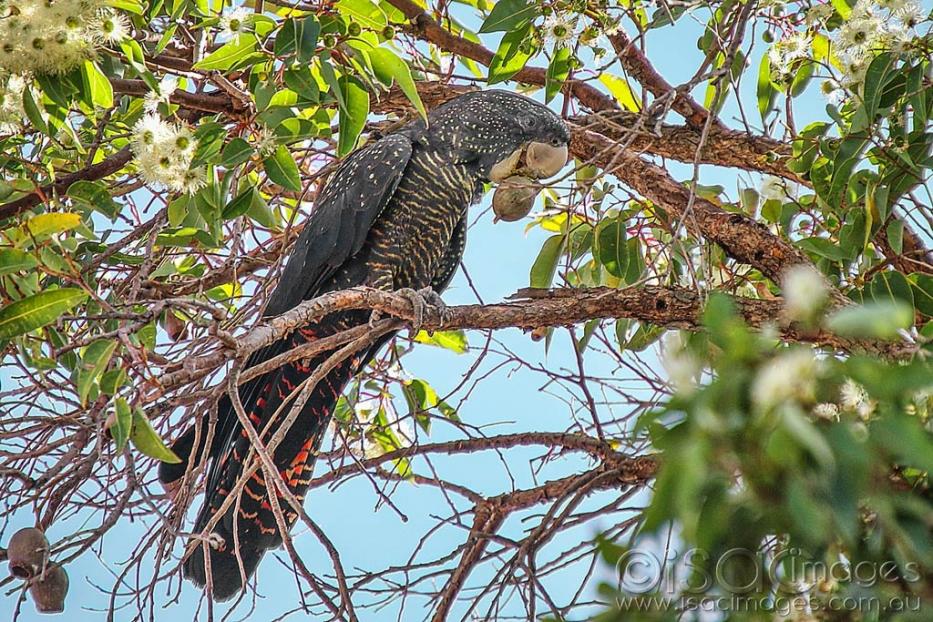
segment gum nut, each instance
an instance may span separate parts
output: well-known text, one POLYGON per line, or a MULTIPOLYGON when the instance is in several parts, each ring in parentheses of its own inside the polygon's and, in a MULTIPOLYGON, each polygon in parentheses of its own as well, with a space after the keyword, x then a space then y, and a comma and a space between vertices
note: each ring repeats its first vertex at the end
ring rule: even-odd
POLYGON ((164 327, 170 339, 174 342, 184 339, 187 335, 187 323, 170 310, 166 314, 164 323, 164 327))
POLYGON ((43 576, 36 579, 30 586, 30 592, 37 610, 41 613, 61 613, 64 609, 64 604, 69 585, 68 575, 62 567, 53 562, 49 564, 43 576))
POLYGON ((8 556, 10 572, 17 577, 27 579, 37 576, 41 571, 46 561, 49 551, 49 543, 42 530, 35 528, 25 528, 16 532, 10 540, 8 548, 8 556))
POLYGON ((511 222, 519 220, 527 216, 533 207, 535 198, 540 189, 529 177, 515 176, 504 180, 495 191, 493 198, 493 207, 496 219, 511 222))

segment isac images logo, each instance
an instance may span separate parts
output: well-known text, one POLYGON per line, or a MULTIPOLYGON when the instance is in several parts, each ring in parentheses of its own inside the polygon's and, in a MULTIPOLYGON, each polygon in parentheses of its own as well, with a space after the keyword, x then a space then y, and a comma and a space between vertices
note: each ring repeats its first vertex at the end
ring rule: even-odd
POLYGON ((844 559, 831 563, 809 560, 799 549, 757 550, 733 548, 714 558, 702 549, 691 549, 682 554, 669 550, 666 555, 638 549, 627 550, 616 563, 618 596, 617 606, 624 610, 656 611, 661 610, 726 612, 731 611, 767 611, 786 616, 796 613, 813 613, 819 610, 862 612, 921 611, 920 596, 902 594, 895 597, 878 597, 873 589, 888 583, 901 586, 920 581, 922 577, 918 565, 914 563, 899 565, 894 562, 850 562, 844 559))

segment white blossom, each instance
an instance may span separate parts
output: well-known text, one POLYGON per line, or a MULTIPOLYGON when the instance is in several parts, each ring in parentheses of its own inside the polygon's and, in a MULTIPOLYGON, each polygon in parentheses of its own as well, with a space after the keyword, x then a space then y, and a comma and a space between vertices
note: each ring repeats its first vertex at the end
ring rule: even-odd
POLYGON ((866 391, 862 386, 848 377, 840 389, 840 404, 844 410, 856 413, 859 417, 865 420, 869 419, 876 409, 877 404, 874 400, 870 399, 866 391))
POLYGON ((827 300, 828 294, 827 285, 822 275, 813 268, 803 264, 793 266, 783 273, 782 284, 784 310, 789 318, 795 320, 809 320, 814 318, 815 314, 822 310, 827 300))
POLYGON ((821 403, 814 406, 812 412, 813 416, 822 419, 834 421, 839 419, 839 409, 837 405, 833 403, 821 403))
POLYGON ((365 399, 357 402, 354 408, 354 411, 358 420, 362 423, 367 423, 372 421, 381 407, 381 400, 377 399, 365 399))
POLYGON ((147 112, 152 113, 156 112, 160 104, 168 104, 171 96, 177 88, 178 80, 173 75, 162 80, 158 85, 158 89, 147 93, 144 99, 144 108, 147 112))
POLYGON ((789 401, 808 403, 813 401, 815 395, 816 383, 821 367, 820 363, 809 350, 798 348, 783 351, 760 368, 752 386, 752 399, 761 409, 768 409, 789 401))
POLYGON ((805 20, 808 25, 818 25, 830 19, 834 15, 833 7, 829 4, 818 4, 811 7, 807 10, 805 20))
POLYGON ((575 39, 578 34, 577 27, 578 21, 575 17, 571 17, 558 12, 553 12, 545 21, 542 27, 542 33, 545 41, 551 43, 557 47, 561 47, 568 46, 575 39))
POLYGON ((113 43, 119 43, 130 36, 130 26, 129 21, 126 16, 111 9, 107 8, 99 11, 90 26, 94 35, 104 42, 113 43))
POLYGON ((414 376, 406 371, 395 361, 386 371, 386 376, 391 379, 406 385, 411 383, 414 379, 414 376))
POLYGON ((264 126, 256 133, 255 144, 256 149, 261 156, 267 156, 276 150, 276 145, 274 133, 264 126))
POLYGON ((181 125, 167 122, 156 114, 148 113, 143 116, 133 128, 132 147, 140 174, 147 183, 163 186, 176 192, 193 193, 206 185, 205 172, 201 169, 191 169, 191 162, 197 147, 197 140, 190 129, 181 125))
POLYGON ((679 394, 688 395, 696 389, 698 378, 703 368, 702 362, 694 355, 685 348, 681 335, 675 332, 666 337, 663 343, 661 360, 670 382, 679 394))
POLYGON ((25 82, 21 76, 11 75, 4 79, 0 78, 0 134, 12 134, 18 132, 21 128, 25 114, 22 101, 25 82))
POLYGON ((905 2, 903 6, 893 11, 893 15, 905 29, 913 29, 927 18, 928 14, 927 15, 918 3, 914 2, 905 2))
POLYGON ((765 176, 760 192, 761 196, 767 200, 772 199, 784 202, 792 200, 796 197, 797 192, 797 188, 796 184, 785 179, 774 176, 765 176))
POLYGON ((232 11, 220 17, 219 24, 223 34, 229 37, 234 38, 239 37, 243 32, 247 30, 247 25, 246 21, 252 13, 244 7, 237 7, 232 11))

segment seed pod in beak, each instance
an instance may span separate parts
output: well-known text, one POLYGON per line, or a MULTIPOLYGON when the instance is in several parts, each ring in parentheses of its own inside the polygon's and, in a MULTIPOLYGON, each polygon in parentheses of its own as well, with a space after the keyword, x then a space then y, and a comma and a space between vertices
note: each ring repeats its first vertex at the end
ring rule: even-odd
POLYGON ((519 220, 528 215, 534 204, 535 198, 541 190, 541 186, 530 178, 522 176, 513 176, 502 181, 495 191, 493 198, 493 208, 495 215, 495 222, 501 221, 511 222, 519 220))
POLYGON ((511 154, 501 161, 496 163, 491 169, 489 177, 492 182, 500 182, 513 174, 518 164, 522 154, 522 149, 520 148, 511 153, 511 154))

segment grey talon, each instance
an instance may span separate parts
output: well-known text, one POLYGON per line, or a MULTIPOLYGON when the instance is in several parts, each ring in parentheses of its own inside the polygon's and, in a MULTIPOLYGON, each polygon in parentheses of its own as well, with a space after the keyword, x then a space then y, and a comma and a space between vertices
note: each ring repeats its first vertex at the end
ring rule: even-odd
POLYGON ((437 309, 441 327, 446 324, 449 318, 449 311, 447 306, 442 297, 431 287, 427 287, 419 290, 419 292, 426 303, 437 309))
POLYGON ((411 325, 411 336, 413 337, 420 329, 423 322, 424 309, 425 301, 422 293, 410 288, 398 289, 396 293, 403 296, 412 303, 413 311, 413 317, 411 325))

